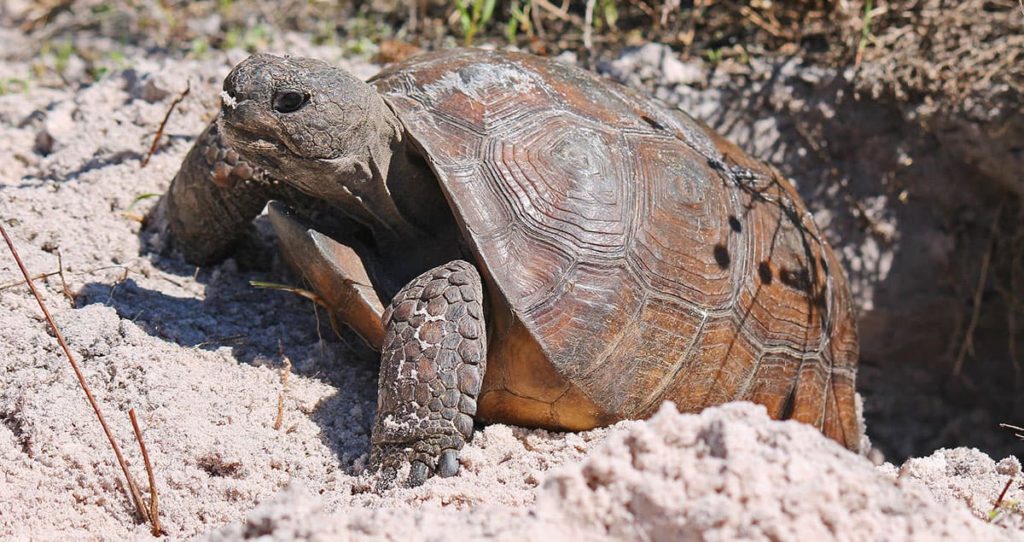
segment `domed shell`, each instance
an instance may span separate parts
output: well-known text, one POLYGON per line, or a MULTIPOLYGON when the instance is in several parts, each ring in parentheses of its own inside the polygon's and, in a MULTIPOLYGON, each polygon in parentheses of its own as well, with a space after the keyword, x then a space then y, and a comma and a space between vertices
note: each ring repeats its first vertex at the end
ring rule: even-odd
POLYGON ((763 403, 772 417, 807 422, 851 449, 858 447, 860 431, 853 390, 859 348, 848 289, 838 262, 791 185, 775 170, 750 157, 693 118, 578 68, 525 54, 466 50, 432 53, 392 67, 371 81, 402 120, 408 133, 426 157, 481 268, 491 300, 488 368, 479 402, 484 418, 559 429, 583 429, 621 419, 647 417, 665 400, 673 400, 681 411, 693 411, 735 399, 763 403))

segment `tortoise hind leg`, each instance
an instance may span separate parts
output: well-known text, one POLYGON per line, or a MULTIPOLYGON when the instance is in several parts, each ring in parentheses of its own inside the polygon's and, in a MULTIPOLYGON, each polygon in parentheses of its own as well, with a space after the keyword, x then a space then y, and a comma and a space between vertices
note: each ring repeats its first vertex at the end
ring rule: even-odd
POLYGON ((383 316, 387 330, 383 346, 379 385, 378 408, 372 434, 371 467, 381 471, 380 489, 393 485, 399 468, 410 463, 409 486, 421 485, 433 472, 445 478, 458 472, 458 452, 472 435, 476 403, 485 369, 486 341, 482 309, 482 290, 480 276, 472 265, 464 261, 457 260, 428 271, 412 281, 397 294, 383 316))

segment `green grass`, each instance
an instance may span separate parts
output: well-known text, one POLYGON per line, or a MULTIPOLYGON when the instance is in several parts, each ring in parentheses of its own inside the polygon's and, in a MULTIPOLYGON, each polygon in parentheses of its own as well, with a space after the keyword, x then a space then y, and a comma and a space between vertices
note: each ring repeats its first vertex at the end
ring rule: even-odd
POLYGON ((474 38, 478 32, 484 28, 492 19, 496 3, 496 0, 458 0, 456 3, 456 9, 459 15, 460 26, 463 32, 465 46, 472 46, 474 38))
POLYGON ((0 95, 17 94, 27 92, 29 88, 29 80, 25 78, 11 77, 7 77, 5 78, 0 78, 0 95))

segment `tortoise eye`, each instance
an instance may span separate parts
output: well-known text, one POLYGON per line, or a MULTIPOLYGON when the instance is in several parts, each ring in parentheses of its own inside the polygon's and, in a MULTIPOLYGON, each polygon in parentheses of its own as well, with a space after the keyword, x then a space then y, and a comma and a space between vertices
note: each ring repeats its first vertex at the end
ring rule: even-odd
POLYGON ((272 102, 272 106, 274 110, 280 113, 290 113, 298 110, 304 106, 309 100, 309 94, 293 91, 281 91, 274 95, 272 102))

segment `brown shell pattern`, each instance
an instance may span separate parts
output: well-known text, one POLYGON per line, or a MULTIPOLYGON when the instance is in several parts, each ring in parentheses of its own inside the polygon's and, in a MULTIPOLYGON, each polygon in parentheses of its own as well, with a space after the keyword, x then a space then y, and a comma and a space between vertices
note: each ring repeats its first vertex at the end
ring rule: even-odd
POLYGON ((537 343, 558 374, 598 405, 607 420, 648 416, 665 400, 673 400, 680 410, 691 411, 733 400, 749 400, 765 405, 771 416, 805 421, 851 449, 858 445, 859 430, 853 389, 859 348, 847 286, 838 262, 790 184, 773 169, 751 158, 690 116, 574 67, 524 54, 467 50, 422 56, 389 69, 372 81, 399 115, 431 164, 483 268, 484 276, 537 343))

